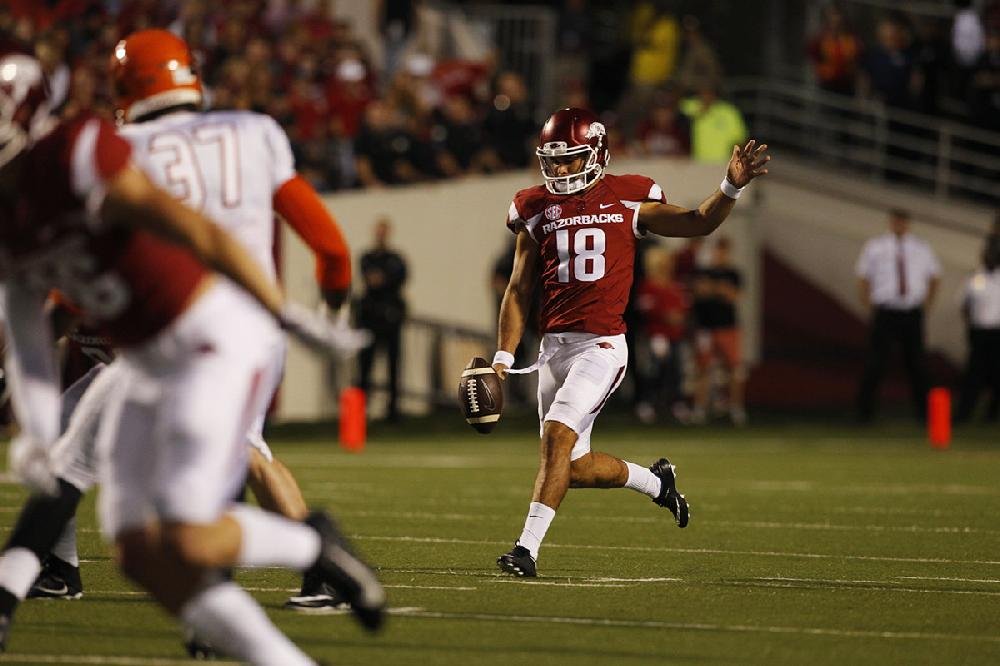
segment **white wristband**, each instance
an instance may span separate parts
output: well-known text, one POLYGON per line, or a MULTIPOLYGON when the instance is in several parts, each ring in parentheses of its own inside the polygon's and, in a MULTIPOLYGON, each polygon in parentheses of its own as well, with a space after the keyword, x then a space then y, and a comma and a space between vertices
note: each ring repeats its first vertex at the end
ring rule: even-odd
POLYGON ((506 351, 500 350, 495 353, 492 363, 492 365, 500 364, 505 366, 508 368, 512 368, 515 361, 514 355, 506 351))
POLYGON ((738 188, 729 181, 727 176, 720 184, 720 189, 724 195, 732 199, 738 199, 746 188, 746 186, 738 188))

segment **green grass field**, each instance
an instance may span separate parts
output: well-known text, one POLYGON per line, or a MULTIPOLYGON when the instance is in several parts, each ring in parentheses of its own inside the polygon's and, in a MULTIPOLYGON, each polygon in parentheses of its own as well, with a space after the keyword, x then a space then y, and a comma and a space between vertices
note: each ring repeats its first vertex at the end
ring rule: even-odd
MULTIPOLYGON (((962 433, 949 452, 932 451, 915 428, 899 425, 870 430, 837 429, 818 425, 767 425, 742 430, 637 428, 610 420, 598 424, 594 447, 646 464, 665 453, 679 466, 679 486, 692 503, 692 524, 683 531, 647 499, 628 490, 570 490, 538 559, 541 578, 532 582, 501 577, 493 562, 520 532, 535 470, 536 444, 528 423, 504 424, 491 437, 421 422, 375 432, 364 454, 345 454, 315 431, 284 431, 271 438, 276 452, 297 474, 309 502, 331 509, 382 575, 394 612, 381 635, 367 636, 348 615, 302 616, 281 610, 282 601, 299 584, 295 575, 275 570, 244 571, 238 578, 264 604, 277 624, 314 656, 336 664, 649 664, 653 663, 1000 664, 1000 436, 985 429, 962 433)), ((173 622, 119 577, 97 535, 91 497, 80 513, 86 594, 81 601, 31 601, 21 607, 4 663, 155 664, 186 663, 173 622)), ((25 493, 10 484, 1 486, 0 522, 6 534, 25 493)))

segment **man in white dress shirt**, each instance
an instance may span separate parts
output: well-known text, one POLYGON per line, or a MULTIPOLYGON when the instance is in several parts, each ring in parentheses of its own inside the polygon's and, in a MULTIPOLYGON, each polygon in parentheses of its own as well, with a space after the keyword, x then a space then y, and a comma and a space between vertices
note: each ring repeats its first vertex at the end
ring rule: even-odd
POLYGON ((961 388, 961 395, 956 413, 956 421, 961 422, 969 420, 974 411, 983 388, 989 389, 991 396, 986 415, 988 419, 997 420, 1000 401, 1000 235, 994 234, 987 238, 983 253, 981 268, 967 280, 963 296, 963 314, 967 322, 969 351, 961 388))
POLYGON ((915 413, 919 419, 925 416, 928 384, 924 362, 924 313, 931 305, 937 290, 941 268, 933 251, 927 243, 909 232, 910 221, 908 211, 893 208, 889 213, 889 232, 871 239, 864 245, 856 266, 861 301, 870 312, 869 348, 858 396, 858 420, 869 423, 875 416, 878 392, 894 343, 900 346, 911 390, 915 413))

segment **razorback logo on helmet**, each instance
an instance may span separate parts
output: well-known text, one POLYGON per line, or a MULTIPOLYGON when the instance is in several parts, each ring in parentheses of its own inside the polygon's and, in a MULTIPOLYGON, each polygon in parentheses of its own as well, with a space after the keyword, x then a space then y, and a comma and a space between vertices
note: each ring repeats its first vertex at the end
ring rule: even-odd
POLYGON ((111 72, 116 88, 118 106, 117 113, 124 121, 133 121, 149 114, 176 106, 189 105, 200 105, 202 100, 202 85, 194 70, 193 58, 186 42, 169 31, 163 30, 143 30, 131 34, 117 44, 111 57, 111 72))
POLYGON ((606 135, 606 128, 601 122, 594 122, 589 125, 584 137, 588 139, 598 137, 602 137, 606 135))
POLYGON ((543 126, 536 151, 546 188, 553 194, 570 194, 584 190, 602 177, 611 157, 605 141, 607 130, 594 113, 584 109, 574 108, 565 108, 554 113, 543 126))

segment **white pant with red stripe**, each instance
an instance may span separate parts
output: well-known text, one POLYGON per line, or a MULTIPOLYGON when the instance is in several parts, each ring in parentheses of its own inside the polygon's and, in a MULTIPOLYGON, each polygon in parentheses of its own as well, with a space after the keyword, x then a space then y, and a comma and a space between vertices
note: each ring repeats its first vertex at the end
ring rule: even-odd
POLYGON ((567 426, 577 433, 578 439, 571 452, 571 460, 575 460, 591 452, 590 437, 594 422, 607 400, 624 378, 628 356, 628 350, 624 335, 600 336, 588 333, 551 333, 543 335, 539 357, 548 359, 539 370, 538 393, 538 404, 540 427, 547 421, 557 421, 567 426))
POLYGON ((231 502, 244 481, 247 463, 247 434, 258 415, 265 409, 273 391, 274 351, 280 334, 272 318, 232 284, 219 280, 165 330, 151 341, 119 353, 120 381, 105 407, 99 437, 102 488, 99 507, 103 533, 111 539, 125 529, 142 526, 153 520, 206 524, 217 519, 231 502))

